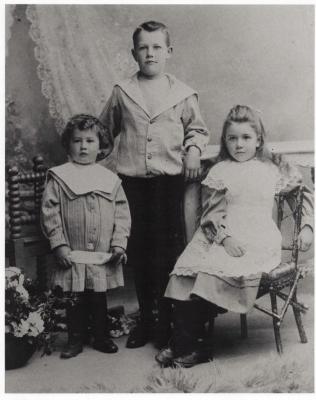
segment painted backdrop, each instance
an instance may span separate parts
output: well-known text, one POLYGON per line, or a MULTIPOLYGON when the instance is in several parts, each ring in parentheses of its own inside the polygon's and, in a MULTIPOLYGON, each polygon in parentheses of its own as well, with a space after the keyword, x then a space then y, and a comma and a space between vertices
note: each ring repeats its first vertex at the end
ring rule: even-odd
POLYGON ((314 10, 314 6, 210 5, 105 5, 91 6, 85 5, 33 6, 17 5, 7 7, 6 28, 6 148, 7 162, 16 162, 24 168, 28 168, 30 157, 37 153, 43 154, 49 166, 65 160, 65 155, 59 144, 59 132, 68 114, 79 111, 100 112, 115 80, 123 78, 136 70, 130 51, 132 44, 131 35, 138 24, 150 19, 160 20, 170 27, 174 53, 167 70, 199 91, 200 107, 205 120, 212 133, 211 144, 218 144, 223 120, 230 107, 238 103, 244 103, 260 109, 271 141, 302 140, 312 140, 314 129, 314 10), (55 99, 57 88, 62 95, 55 99))

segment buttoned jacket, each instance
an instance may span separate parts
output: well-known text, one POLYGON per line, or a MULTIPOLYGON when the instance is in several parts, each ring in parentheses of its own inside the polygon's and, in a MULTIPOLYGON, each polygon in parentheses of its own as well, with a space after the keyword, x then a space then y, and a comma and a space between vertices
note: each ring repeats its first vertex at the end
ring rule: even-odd
POLYGON ((130 78, 116 84, 108 101, 100 116, 101 120, 105 126, 108 133, 113 139, 119 135, 119 140, 117 158, 117 172, 128 176, 147 177, 161 175, 176 175, 181 173, 183 168, 183 155, 188 146, 197 146, 202 152, 209 140, 209 134, 199 110, 197 93, 192 89, 171 75, 166 74, 170 84, 170 91, 160 108, 150 115, 139 87, 137 73, 130 78))

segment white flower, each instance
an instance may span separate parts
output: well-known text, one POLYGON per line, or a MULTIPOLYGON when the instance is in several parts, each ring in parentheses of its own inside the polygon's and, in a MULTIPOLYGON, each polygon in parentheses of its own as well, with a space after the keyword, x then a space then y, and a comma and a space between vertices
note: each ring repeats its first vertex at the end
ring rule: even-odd
POLYGON ((6 278, 8 275, 8 277, 16 275, 20 275, 21 274, 21 270, 19 268, 15 267, 9 267, 5 269, 5 274, 6 278))
POLYGON ((29 299, 29 294, 25 288, 23 286, 19 285, 16 287, 16 291, 19 293, 23 300, 28 301, 29 299))
POLYGON ((24 281, 24 275, 22 274, 20 269, 15 267, 9 267, 5 269, 6 288, 16 287, 20 285, 23 285, 24 281))
POLYGON ((17 337, 29 336, 36 337, 41 333, 43 332, 44 328, 44 322, 42 318, 38 312, 31 312, 28 317, 27 319, 22 319, 18 325, 14 322, 11 323, 13 330, 14 335, 17 337))
POLYGON ((28 317, 27 321, 29 324, 29 328, 28 335, 33 336, 38 336, 44 329, 44 322, 41 316, 38 312, 31 312, 28 317))
POLYGON ((28 326, 30 325, 26 322, 27 321, 22 319, 19 325, 14 322, 11 324, 13 328, 14 336, 18 337, 22 337, 26 335, 28 331, 28 326))

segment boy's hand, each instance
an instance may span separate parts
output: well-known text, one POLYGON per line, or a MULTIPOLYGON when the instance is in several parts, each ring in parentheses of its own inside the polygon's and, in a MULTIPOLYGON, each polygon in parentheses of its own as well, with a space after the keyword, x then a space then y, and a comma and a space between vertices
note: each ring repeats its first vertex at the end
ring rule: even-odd
POLYGON ((71 260, 69 256, 71 250, 70 249, 67 245, 61 245, 53 250, 55 256, 60 267, 64 268, 65 269, 71 268, 72 265, 71 260))
POLYGON ((200 149, 194 146, 190 146, 188 149, 186 154, 184 158, 184 175, 186 180, 196 180, 201 174, 200 149))
POLYGON ((298 245, 300 250, 303 251, 307 251, 310 247, 313 241, 313 232, 312 228, 308 225, 304 225, 301 231, 298 236, 298 245))
POLYGON ((124 266, 126 264, 127 260, 127 256, 124 249, 120 247, 116 246, 115 246, 111 248, 112 256, 109 262, 114 266, 118 266, 121 262, 124 266))
POLYGON ((245 247, 237 240, 232 237, 226 237, 223 241, 222 243, 227 253, 231 256, 236 257, 240 257, 244 255, 246 251, 245 247))

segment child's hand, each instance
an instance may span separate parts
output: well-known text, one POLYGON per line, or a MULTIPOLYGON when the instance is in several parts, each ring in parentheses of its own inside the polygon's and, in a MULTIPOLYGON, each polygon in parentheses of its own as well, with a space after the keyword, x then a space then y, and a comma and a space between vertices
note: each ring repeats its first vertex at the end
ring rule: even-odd
POLYGON ((222 243, 227 253, 231 256, 236 257, 240 257, 244 255, 246 251, 245 247, 237 240, 232 237, 226 237, 223 241, 222 243))
POLYGON ((198 178, 201 174, 200 149, 194 146, 190 146, 188 149, 184 159, 184 171, 185 179, 188 180, 194 180, 198 178))
POLYGON ((298 236, 298 245, 300 250, 303 251, 307 251, 310 247, 312 243, 313 239, 313 232, 312 228, 308 225, 304 225, 301 231, 298 236))
POLYGON ((58 263, 62 268, 66 269, 71 268, 72 264, 69 256, 70 252, 71 251, 69 247, 65 245, 62 245, 54 249, 54 254, 56 258, 58 263))
POLYGON ((111 248, 112 256, 109 262, 115 267, 121 263, 125 265, 127 261, 127 257, 124 249, 120 247, 116 246, 115 246, 111 248))

